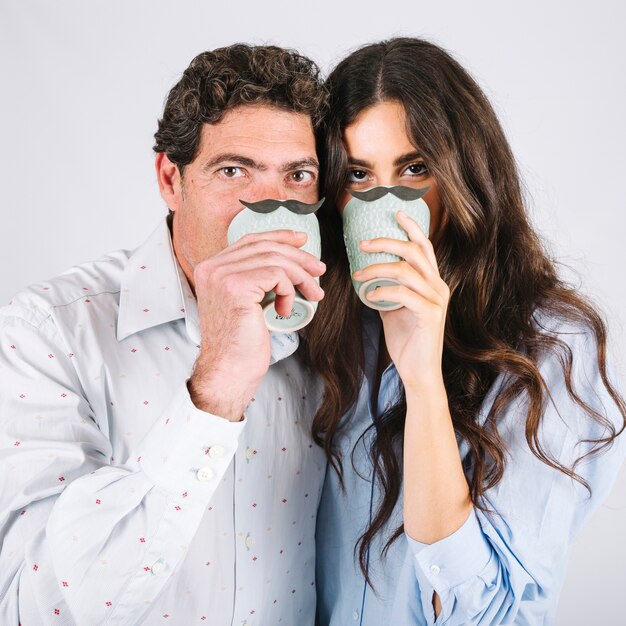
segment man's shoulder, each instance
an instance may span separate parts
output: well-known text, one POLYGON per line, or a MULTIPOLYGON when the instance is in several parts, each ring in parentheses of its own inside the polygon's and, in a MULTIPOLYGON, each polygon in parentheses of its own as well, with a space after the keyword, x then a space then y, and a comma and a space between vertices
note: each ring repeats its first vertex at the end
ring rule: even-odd
POLYGON ((55 309, 71 306, 78 303, 89 303, 93 300, 100 300, 104 298, 114 298, 118 300, 122 275, 131 252, 127 250, 118 250, 107 254, 99 259, 74 266, 54 278, 33 284, 19 291, 8 304, 0 309, 0 317, 19 317, 35 325, 39 325, 42 321, 51 315, 55 309))

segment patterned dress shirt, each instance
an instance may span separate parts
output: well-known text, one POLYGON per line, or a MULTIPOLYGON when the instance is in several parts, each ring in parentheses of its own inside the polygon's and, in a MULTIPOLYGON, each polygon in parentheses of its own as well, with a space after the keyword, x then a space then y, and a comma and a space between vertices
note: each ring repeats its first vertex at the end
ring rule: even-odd
POLYGON ((314 529, 325 464, 322 451, 311 441, 310 424, 322 390, 295 353, 298 335, 273 336, 273 361, 242 421, 236 424, 194 408, 185 385, 199 350, 200 335, 196 302, 173 253, 168 225, 165 220, 135 252, 119 251, 19 293, 0 313, 0 622, 1 626, 154 624, 248 626, 312 624, 315 616, 314 529))

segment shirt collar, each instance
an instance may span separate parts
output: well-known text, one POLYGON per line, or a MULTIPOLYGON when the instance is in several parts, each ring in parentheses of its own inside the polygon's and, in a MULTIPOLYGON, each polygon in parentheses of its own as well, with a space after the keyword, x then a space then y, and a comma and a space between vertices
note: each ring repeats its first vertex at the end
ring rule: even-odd
POLYGON ((186 278, 176 259, 173 249, 168 219, 164 218, 146 241, 131 253, 123 272, 120 289, 120 299, 116 338, 120 341, 135 333, 163 324, 184 318, 188 335, 196 344, 200 344, 200 333, 196 301, 186 278))
POLYGON ((364 334, 363 340, 366 357, 371 355, 367 354, 373 352, 376 359, 378 353, 380 337, 382 323, 378 311, 372 309, 368 307, 364 306, 361 309, 361 317, 364 334))
POLYGON ((363 345, 365 357, 365 367, 364 374, 368 390, 367 399, 371 420, 376 415, 380 415, 394 402, 399 399, 400 379, 393 361, 386 367, 382 375, 378 391, 378 407, 372 407, 372 391, 374 387, 377 369, 381 334, 383 330, 382 323, 379 312, 368 307, 362 307, 363 345))
MULTIPOLYGON (((170 322, 184 318, 187 333, 191 340, 200 348, 201 336, 196 298, 182 269, 177 261, 173 248, 168 218, 165 218, 142 245, 132 252, 122 273, 117 331, 117 340, 121 341, 135 333, 170 322)), ((298 333, 291 333, 270 333, 271 341, 271 364, 286 358, 295 352, 299 344, 298 333)))

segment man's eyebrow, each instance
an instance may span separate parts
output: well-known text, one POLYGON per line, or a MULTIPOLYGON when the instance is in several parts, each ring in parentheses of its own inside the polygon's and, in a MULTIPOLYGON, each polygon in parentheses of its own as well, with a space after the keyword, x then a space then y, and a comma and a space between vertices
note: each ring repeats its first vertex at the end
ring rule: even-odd
POLYGON ((258 163, 252 159, 236 153, 223 153, 225 154, 220 154, 204 165, 202 169, 206 171, 226 162, 248 167, 252 169, 264 170, 267 168, 263 165, 258 163))
POLYGON ((281 167, 281 171, 286 172, 301 169, 305 167, 311 167, 315 168, 319 170, 319 163, 316 159, 312 158, 306 158, 286 163, 281 167))

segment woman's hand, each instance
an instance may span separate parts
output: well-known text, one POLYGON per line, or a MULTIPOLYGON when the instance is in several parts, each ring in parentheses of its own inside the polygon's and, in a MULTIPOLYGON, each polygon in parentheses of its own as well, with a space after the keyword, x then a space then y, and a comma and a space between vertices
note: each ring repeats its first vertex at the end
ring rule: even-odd
MULTIPOLYGON (((403 382, 406 391, 407 409, 404 434, 403 466, 404 480, 403 502, 405 533, 423 543, 432 544, 452 534, 464 524, 473 509, 463 469, 448 404, 441 366, 446 315, 450 294, 449 288, 440 277, 432 244, 416 223, 402 212, 397 212, 397 220, 410 237, 408 242, 379 238, 361 246, 364 251, 392 253, 403 258, 400 262, 372 265, 354 276, 359 281, 382 277, 396 279, 401 285, 379 287, 370 299, 397 302, 404 306, 398 310, 381 312, 387 349, 403 382)), ((441 610, 438 596, 434 593, 433 602, 436 614, 441 610)))
POLYGON ((441 364, 446 313, 450 294, 448 286, 440 277, 432 244, 414 220, 401 211, 396 214, 398 223, 408 233, 408 243, 385 237, 361 242, 361 250, 368 252, 384 252, 396 255, 404 259, 398 262, 372 265, 353 275, 360 282, 375 278, 389 278, 397 280, 400 284, 395 286, 383 286, 368 294, 368 299, 373 302, 383 300, 401 303, 403 307, 393 311, 381 311, 387 349, 407 390, 435 383, 442 384, 441 364))

